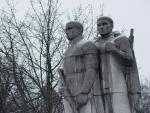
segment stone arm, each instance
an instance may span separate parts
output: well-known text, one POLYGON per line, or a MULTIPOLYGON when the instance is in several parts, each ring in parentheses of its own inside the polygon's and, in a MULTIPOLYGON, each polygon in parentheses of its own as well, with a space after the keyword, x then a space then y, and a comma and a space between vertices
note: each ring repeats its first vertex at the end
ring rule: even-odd
POLYGON ((85 70, 85 75, 82 86, 81 91, 81 93, 86 94, 88 94, 90 92, 95 79, 95 77, 97 73, 98 62, 97 58, 97 54, 87 54, 85 58, 85 66, 86 70, 85 68, 86 72, 85 70))
POLYGON ((139 109, 139 105, 138 107, 139 104, 138 104, 140 96, 141 96, 141 90, 139 76, 137 66, 135 57, 133 49, 133 41, 132 43, 133 39, 132 41, 129 37, 129 39, 125 37, 124 38, 118 39, 116 42, 116 44, 119 48, 127 53, 128 53, 129 58, 128 56, 127 58, 128 60, 132 60, 132 62, 130 62, 130 67, 129 64, 127 68, 130 68, 130 71, 128 72, 131 72, 126 75, 126 80, 128 92, 129 98, 131 104, 135 109, 139 109))
POLYGON ((83 51, 85 55, 85 62, 84 60, 85 64, 85 74, 82 85, 81 90, 80 92, 84 94, 88 94, 90 91, 95 79, 96 73, 97 75, 98 67, 98 58, 97 49, 94 43, 90 42, 89 42, 85 44, 82 49, 83 49, 83 51))
POLYGON ((108 43, 106 45, 106 51, 112 52, 120 56, 118 57, 122 57, 121 58, 129 60, 129 61, 133 59, 132 51, 131 48, 128 38, 124 37, 119 37, 121 38, 116 39, 114 43, 116 44, 108 43))
POLYGON ((128 60, 132 60, 133 58, 131 47, 129 42, 128 38, 124 37, 117 39, 115 42, 117 50, 116 53, 117 54, 121 57, 127 59, 128 60))
POLYGON ((80 93, 78 94, 76 98, 77 104, 77 108, 79 108, 86 104, 89 98, 89 94, 94 83, 95 77, 96 76, 98 72, 97 73, 98 69, 97 50, 95 45, 92 43, 88 43, 81 49, 83 49, 85 57, 84 56, 85 61, 84 59, 85 65, 85 74, 84 76, 82 85, 80 89, 80 93))

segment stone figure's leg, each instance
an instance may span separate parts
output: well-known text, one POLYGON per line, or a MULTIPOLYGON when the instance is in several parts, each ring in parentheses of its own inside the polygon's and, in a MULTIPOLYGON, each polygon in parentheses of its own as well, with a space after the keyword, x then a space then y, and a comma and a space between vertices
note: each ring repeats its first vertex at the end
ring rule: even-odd
POLYGON ((138 103, 138 98, 140 98, 135 96, 137 96, 139 95, 129 94, 127 95, 129 95, 129 99, 131 111, 131 113, 137 113, 138 111, 139 109, 140 111, 140 105, 138 103), (136 101, 135 98, 135 97, 136 97, 136 101))
POLYGON ((112 96, 110 92, 109 94, 105 94, 104 97, 105 101, 104 105, 105 103, 104 107, 105 105, 105 113, 113 113, 112 102, 112 97, 110 96, 112 96))
POLYGON ((127 93, 125 92, 123 93, 113 93, 112 96, 112 105, 114 113, 131 113, 129 102, 127 93))
POLYGON ((96 111, 95 104, 94 104, 92 99, 88 101, 86 105, 85 105, 81 108, 80 108, 79 112, 82 113, 98 113, 96 111))
POLYGON ((96 109, 96 113, 106 113, 104 111, 104 107, 103 103, 102 96, 94 96, 94 104, 96 109))
POLYGON ((73 113, 73 112, 69 103, 69 102, 64 99, 63 101, 64 105, 64 113, 73 113))

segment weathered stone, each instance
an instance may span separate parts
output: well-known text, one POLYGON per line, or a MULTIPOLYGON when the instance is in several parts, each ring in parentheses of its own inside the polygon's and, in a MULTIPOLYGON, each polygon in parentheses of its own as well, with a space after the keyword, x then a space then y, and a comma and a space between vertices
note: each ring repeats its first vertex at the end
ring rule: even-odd
POLYGON ((122 36, 120 33, 116 32, 112 32, 113 26, 113 20, 109 17, 100 17, 97 21, 97 29, 100 36, 101 37, 98 37, 95 43, 99 51, 99 55, 100 65, 101 74, 103 90, 105 110, 106 113, 136 113, 135 108, 136 101, 137 96, 140 92, 140 86, 138 73, 133 50, 132 45, 129 41, 129 40, 126 36, 122 36))
POLYGON ((89 41, 87 41, 82 37, 83 27, 79 22, 76 22, 72 21, 74 22, 69 22, 66 26, 66 32, 65 30, 68 39, 70 43, 70 45, 64 54, 63 67, 62 65, 63 68, 59 70, 61 80, 60 87, 60 93, 64 98, 64 103, 65 113, 104 113, 103 105, 102 100, 100 86, 101 86, 100 81, 98 69, 98 64, 97 49, 94 43, 89 41))

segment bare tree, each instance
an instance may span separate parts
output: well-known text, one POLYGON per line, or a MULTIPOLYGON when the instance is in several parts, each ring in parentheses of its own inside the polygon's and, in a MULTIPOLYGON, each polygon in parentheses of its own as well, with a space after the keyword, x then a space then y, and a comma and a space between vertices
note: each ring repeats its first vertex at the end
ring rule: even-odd
POLYGON ((25 20, 21 21, 16 18, 15 11, 12 3, 7 2, 10 9, 8 13, 4 11, 3 17, 1 19, 1 40, 0 38, 1 44, 1 53, 6 56, 6 57, 11 63, 14 82, 19 93, 22 103, 21 103, 15 99, 17 105, 23 105, 22 112, 27 112, 27 108, 33 109, 29 112, 38 112, 36 105, 34 100, 35 96, 42 99, 45 107, 45 112, 50 113, 54 112, 55 106, 53 106, 54 101, 53 100, 54 89, 58 83, 57 74, 57 68, 60 64, 62 57, 62 52, 64 47, 63 30, 59 18, 60 14, 58 12, 60 5, 58 1, 50 0, 35 0, 37 1, 30 0, 32 11, 27 14, 25 20), (22 66, 21 71, 25 73, 23 76, 20 71, 18 71, 18 66, 22 66), (33 82, 34 88, 30 86, 29 82, 33 82), (27 76, 25 80, 24 78, 25 74, 27 76))
MULTIPOLYGON (((59 4, 58 0, 30 0, 31 8, 30 12, 27 13, 24 20, 18 20, 15 13, 15 5, 11 4, 14 2, 7 2, 9 7, 9 11, 4 11, 0 21, 0 52, 1 56, 0 63, 0 113, 7 113, 11 112, 18 113, 58 113, 62 112, 63 107, 61 101, 61 97, 56 93, 55 88, 58 83, 57 69, 60 65, 62 58, 63 52, 67 45, 67 42, 65 38, 63 20, 60 18, 62 14, 59 11, 60 4, 59 4)), ((92 7, 89 5, 85 7, 80 6, 72 12, 72 16, 68 16, 68 21, 73 20, 79 21, 83 24, 84 28, 84 37, 88 39, 96 37, 96 18, 93 17, 92 7)), ((149 113, 150 109, 150 92, 149 82, 142 85, 142 94, 138 104, 140 109, 138 109, 140 113, 149 113)))
POLYGON ((139 107, 137 109, 139 113, 150 113, 150 81, 147 79, 141 83, 141 96, 138 101, 137 106, 139 107))

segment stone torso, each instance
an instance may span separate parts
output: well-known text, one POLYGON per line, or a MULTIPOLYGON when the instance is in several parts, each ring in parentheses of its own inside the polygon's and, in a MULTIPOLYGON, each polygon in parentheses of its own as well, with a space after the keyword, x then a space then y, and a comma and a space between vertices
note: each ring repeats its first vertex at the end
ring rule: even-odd
POLYGON ((75 96, 77 94, 78 94, 80 86, 81 87, 84 76, 85 69, 84 62, 85 64, 84 59, 84 55, 82 51, 79 47, 73 46, 69 48, 66 52, 64 56, 65 56, 64 59, 64 64, 63 69, 64 67, 64 73, 67 85, 71 92, 71 94, 75 96))
MULTIPOLYGON (((89 53, 86 51, 85 52, 86 44, 89 42, 85 42, 82 38, 82 40, 80 40, 76 43, 71 45, 66 51, 64 55, 63 66, 64 73, 65 77, 66 83, 68 87, 71 92, 72 95, 75 96, 80 93, 80 90, 82 86, 82 84, 84 80, 86 69, 85 62, 86 64, 85 59, 87 58, 85 58, 87 54, 91 54, 89 49, 89 53)), ((95 53, 95 50, 91 50, 94 51, 95 53)))
POLYGON ((117 61, 119 60, 117 56, 116 58, 116 55, 112 53, 107 53, 105 50, 105 45, 110 42, 115 44, 115 41, 121 37, 119 36, 115 36, 115 38, 114 35, 111 36, 107 39, 99 39, 96 41, 96 45, 100 53, 101 66, 100 66, 102 71, 103 85, 104 93, 115 92, 126 92, 127 90, 127 89, 124 76, 123 73, 122 68, 119 62, 117 61))

